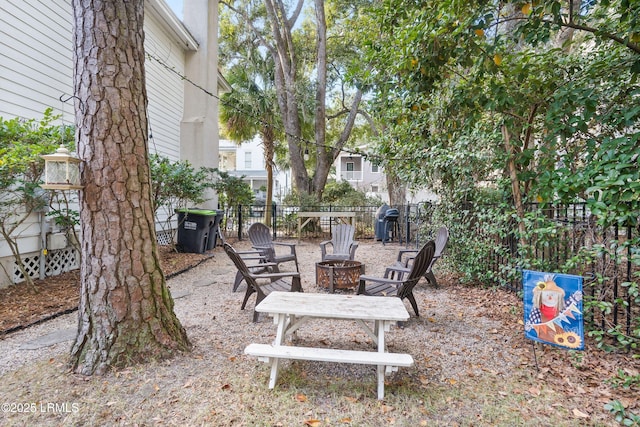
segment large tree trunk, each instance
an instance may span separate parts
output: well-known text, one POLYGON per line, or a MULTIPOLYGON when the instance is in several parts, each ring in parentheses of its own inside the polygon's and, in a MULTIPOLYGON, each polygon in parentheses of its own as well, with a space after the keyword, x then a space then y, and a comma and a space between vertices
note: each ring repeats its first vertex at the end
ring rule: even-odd
POLYGON ((406 188, 405 184, 393 171, 385 170, 387 183, 387 188, 391 206, 396 208, 400 208, 405 205, 406 201, 406 188))
POLYGON ((173 301, 167 288, 158 257, 151 197, 147 140, 146 93, 144 75, 143 25, 144 0, 73 0, 74 26, 75 93, 77 97, 76 118, 78 152, 84 162, 81 172, 84 189, 81 195, 82 260, 81 265, 81 294, 77 337, 71 351, 71 366, 75 372, 85 374, 102 373, 111 366, 120 366, 156 358, 163 358, 191 347, 185 332, 173 311, 173 301))
POLYGON ((268 45, 275 65, 274 81, 279 106, 285 130, 291 163, 293 183, 298 191, 305 193, 309 193, 309 180, 300 146, 302 138, 302 129, 299 116, 299 108, 296 90, 297 72, 297 61, 291 32, 304 0, 298 0, 298 7, 291 18, 287 18, 286 9, 282 0, 265 0, 265 5, 274 40, 274 46, 268 45))

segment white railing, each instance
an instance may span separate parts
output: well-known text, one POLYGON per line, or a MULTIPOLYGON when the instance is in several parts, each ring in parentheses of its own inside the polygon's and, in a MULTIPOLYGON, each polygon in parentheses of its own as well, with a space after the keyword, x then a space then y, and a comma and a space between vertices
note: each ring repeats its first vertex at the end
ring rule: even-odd
POLYGON ((343 180, 352 181, 359 181, 363 179, 363 175, 362 171, 342 171, 341 173, 341 177, 343 180))

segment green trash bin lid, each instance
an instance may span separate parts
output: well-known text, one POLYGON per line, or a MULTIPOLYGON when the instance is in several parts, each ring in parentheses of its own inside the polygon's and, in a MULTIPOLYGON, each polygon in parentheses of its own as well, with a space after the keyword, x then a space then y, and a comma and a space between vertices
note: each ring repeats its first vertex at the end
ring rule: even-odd
POLYGON ((176 212, 181 213, 187 213, 201 215, 207 215, 214 216, 218 214, 218 211, 214 210, 198 209, 176 209, 176 212))

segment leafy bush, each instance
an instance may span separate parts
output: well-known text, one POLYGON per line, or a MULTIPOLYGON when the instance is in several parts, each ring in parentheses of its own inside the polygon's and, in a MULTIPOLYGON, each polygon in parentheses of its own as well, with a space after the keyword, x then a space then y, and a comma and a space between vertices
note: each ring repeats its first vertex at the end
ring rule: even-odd
POLYGON ((156 223, 160 224, 165 232, 173 232, 172 221, 177 209, 192 207, 206 201, 205 196, 207 189, 213 188, 209 168, 201 168, 197 170, 187 161, 172 161, 166 157, 156 154, 150 154, 151 191, 156 223), (160 216, 163 212, 165 217, 163 222, 160 216))
POLYGON ((73 129, 69 127, 63 127, 53 124, 56 120, 60 119, 60 115, 53 115, 53 109, 47 108, 41 120, 15 118, 7 120, 0 117, 0 187, 2 191, 0 198, 0 234, 8 244, 24 277, 28 284, 33 284, 23 265, 18 246, 16 233, 33 212, 44 209, 50 202, 40 187, 44 170, 44 161, 40 156, 53 153, 63 141, 73 150, 73 129))

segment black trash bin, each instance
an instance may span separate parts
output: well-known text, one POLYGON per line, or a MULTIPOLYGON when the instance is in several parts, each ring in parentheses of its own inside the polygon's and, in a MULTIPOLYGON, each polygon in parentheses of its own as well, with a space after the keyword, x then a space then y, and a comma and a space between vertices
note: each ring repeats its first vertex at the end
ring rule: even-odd
POLYGON ((380 241, 385 239, 386 226, 385 222, 385 218, 386 212, 391 208, 387 204, 383 204, 377 211, 375 217, 375 236, 376 240, 380 241))
POLYGON ((214 226, 218 212, 214 210, 192 209, 180 209, 175 211, 178 213, 178 227, 177 250, 181 252, 194 253, 203 253, 208 249, 209 243, 209 238, 215 241, 215 230, 214 226))
POLYGON ((218 210, 216 214, 215 219, 209 231, 209 235, 207 241, 207 245, 206 250, 210 250, 216 248, 218 244, 217 240, 218 236, 217 230, 221 223, 224 216, 224 210, 218 210))

